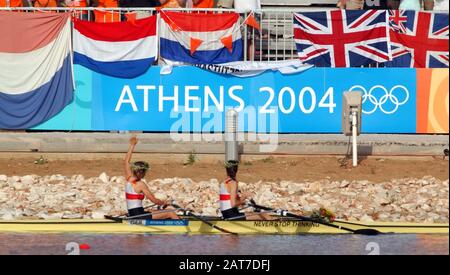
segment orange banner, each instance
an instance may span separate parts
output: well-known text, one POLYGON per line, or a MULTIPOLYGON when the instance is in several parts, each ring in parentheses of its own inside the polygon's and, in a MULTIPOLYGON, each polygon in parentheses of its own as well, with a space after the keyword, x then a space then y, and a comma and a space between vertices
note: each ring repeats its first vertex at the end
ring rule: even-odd
POLYGON ((449 133, 449 69, 417 69, 417 122, 416 129, 417 133, 449 133))

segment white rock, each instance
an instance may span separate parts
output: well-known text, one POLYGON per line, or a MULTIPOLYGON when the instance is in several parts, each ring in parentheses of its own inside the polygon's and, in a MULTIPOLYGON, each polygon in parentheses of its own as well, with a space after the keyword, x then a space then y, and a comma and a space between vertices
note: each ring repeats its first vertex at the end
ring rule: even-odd
POLYGON ((431 190, 429 194, 433 197, 437 197, 438 196, 438 192, 435 190, 431 190))
POLYGON ((371 217, 366 214, 364 214, 360 219, 361 221, 366 222, 372 222, 374 221, 372 217, 371 217))
POLYGON ((83 175, 76 175, 74 181, 79 182, 83 182, 85 179, 83 175))
POLYGON ((370 182, 367 180, 362 180, 358 182, 363 186, 365 186, 369 184, 370 182))
POLYGON ((27 176, 23 176, 21 179, 21 182, 26 185, 29 186, 31 186, 34 182, 34 177, 30 175, 25 175, 27 176))
POLYGON ((95 197, 96 195, 96 198, 100 199, 104 199, 106 197, 107 193, 105 190, 100 190, 96 193, 95 197))
POLYGON ((8 178, 8 183, 11 185, 15 183, 20 181, 20 177, 16 176, 13 176, 8 178))
POLYGON ((374 202, 378 205, 385 205, 390 203, 390 199, 387 196, 386 192, 379 192, 381 193, 377 193, 375 196, 374 202))
POLYGON ((3 182, 1 181, 6 182, 8 179, 9 178, 5 175, 0 175, 0 182, 3 182))
POLYGON ((104 216, 108 214, 107 213, 102 211, 93 211, 91 215, 92 218, 95 219, 104 219, 104 216))
POLYGON ((3 214, 1 218, 3 220, 12 220, 14 219, 14 215, 13 217, 12 213, 8 212, 8 213, 3 214))
POLYGON ((429 213, 427 214, 428 218, 433 219, 431 220, 436 221, 440 219, 440 215, 439 215, 435 213, 429 213))
POLYGON ((339 187, 342 188, 348 187, 350 184, 350 182, 345 180, 344 180, 340 183, 339 187))
POLYGON ((0 192, 0 203, 6 202, 8 201, 8 197, 6 193, 1 191, 0 192))
POLYGON ((102 207, 101 210, 103 212, 107 213, 111 212, 111 211, 113 207, 110 205, 106 205, 102 207))
POLYGON ((100 174, 99 178, 103 183, 107 183, 109 182, 109 178, 106 173, 102 172, 104 173, 100 174))
POLYGON ((28 196, 28 201, 33 202, 39 200, 40 196, 37 194, 33 193, 28 196))
POLYGON ((14 182, 12 185, 12 187, 16 190, 22 190, 26 188, 26 185, 24 183, 20 182, 14 182))
POLYGON ((66 198, 75 197, 77 194, 77 192, 73 191, 66 191, 68 192, 64 192, 60 194, 61 197, 66 198))
POLYGON ((411 212, 412 211, 416 209, 416 204, 412 203, 408 203, 406 204, 402 204, 401 207, 402 208, 407 210, 411 212))
POLYGON ((83 215, 79 213, 66 213, 68 214, 63 214, 62 218, 65 219, 79 219, 83 218, 83 215))
POLYGON ((216 210, 217 208, 210 207, 207 207, 203 208, 201 212, 202 212, 203 215, 210 216, 216 216, 217 214, 217 210, 216 210))
POLYGON ((49 181, 57 182, 58 181, 62 181, 66 178, 65 177, 59 174, 55 175, 51 175, 49 179, 49 181))
POLYGON ((48 220, 57 219, 61 219, 63 215, 62 213, 54 213, 50 214, 42 213, 38 213, 37 216, 42 219, 48 220))
POLYGON ((430 211, 431 209, 430 205, 426 204, 425 204, 421 206, 422 209, 426 211, 430 211))

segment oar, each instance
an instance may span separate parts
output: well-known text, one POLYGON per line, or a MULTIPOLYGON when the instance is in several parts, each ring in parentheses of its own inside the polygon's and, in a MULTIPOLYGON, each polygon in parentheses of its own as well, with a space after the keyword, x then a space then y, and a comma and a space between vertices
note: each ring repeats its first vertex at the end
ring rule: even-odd
MULTIPOLYGON (((127 218, 128 212, 125 212, 125 213, 115 216, 108 215, 104 215, 105 218, 108 219, 116 221, 122 221, 122 220, 127 218), (125 218, 120 218, 123 217, 125 218)), ((144 210, 156 206, 156 204, 154 204, 144 207, 144 210)), ((147 214, 142 214, 144 215, 133 216, 136 217, 145 215, 149 215, 147 214)))
POLYGON ((114 221, 130 220, 151 215, 164 213, 175 212, 179 210, 177 209, 167 209, 169 210, 164 210, 152 212, 147 213, 133 216, 126 216, 122 218, 120 217, 122 216, 115 216, 105 215, 104 217, 107 219, 116 220, 114 221))
MULTIPOLYGON (((287 211, 282 211, 284 215, 290 217, 305 221, 308 221, 318 223, 327 226, 331 227, 336 228, 357 234, 366 235, 376 235, 381 234, 381 232, 377 230, 373 229, 358 229, 356 230, 329 223, 315 219, 310 218, 294 214, 287 211)), ((276 210, 268 207, 258 205, 253 201, 255 200, 250 200, 250 203, 253 207, 268 211, 273 211, 276 210)))
MULTIPOLYGON (((265 211, 250 213, 244 213, 240 216, 233 217, 231 218, 225 219, 226 221, 230 221, 242 219, 244 217, 249 218, 247 217, 256 216, 261 214, 270 213, 276 213, 276 210, 272 210, 270 211, 265 211)), ((252 205, 247 206, 250 207, 252 207, 252 205)))
POLYGON ((183 208, 174 203, 171 204, 171 205, 176 208, 185 212, 187 214, 185 215, 191 216, 196 219, 222 232, 235 235, 239 235, 238 234, 227 230, 216 225, 194 214, 190 211, 183 208))
MULTIPOLYGON (((120 219, 119 217, 125 216, 126 217, 128 216, 128 212, 128 211, 121 214, 116 216, 116 218, 120 219)), ((150 205, 142 208, 144 208, 144 210, 156 206, 156 204, 154 204, 150 205)), ((114 218, 114 217, 109 215, 105 215, 105 218, 110 219, 114 218)))

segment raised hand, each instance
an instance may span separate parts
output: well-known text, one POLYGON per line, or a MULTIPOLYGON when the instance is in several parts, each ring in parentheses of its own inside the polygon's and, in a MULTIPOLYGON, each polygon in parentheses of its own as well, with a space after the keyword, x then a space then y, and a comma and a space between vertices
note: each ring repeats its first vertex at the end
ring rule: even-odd
POLYGON ((130 139, 130 145, 136 145, 138 141, 137 137, 136 136, 132 136, 130 139))

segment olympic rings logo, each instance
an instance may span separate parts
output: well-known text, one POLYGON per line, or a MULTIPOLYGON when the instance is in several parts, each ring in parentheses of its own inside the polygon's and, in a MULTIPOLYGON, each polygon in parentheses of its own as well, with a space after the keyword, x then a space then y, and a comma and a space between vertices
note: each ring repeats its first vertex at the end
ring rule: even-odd
POLYGON ((355 85, 348 90, 350 91, 363 91, 362 100, 363 108, 366 101, 370 102, 373 106, 373 108, 369 110, 361 110, 365 114, 373 114, 378 108, 385 114, 392 114, 396 112, 400 106, 405 104, 409 99, 409 91, 405 86, 401 85, 397 85, 393 87, 388 91, 384 86, 380 85, 374 85, 368 92, 364 87, 360 85, 355 85), (373 94, 375 90, 380 90, 384 93, 379 99, 373 94), (389 110, 385 105, 387 103, 395 106, 389 110), (402 93, 404 94, 404 98, 401 102, 398 96, 402 93))

